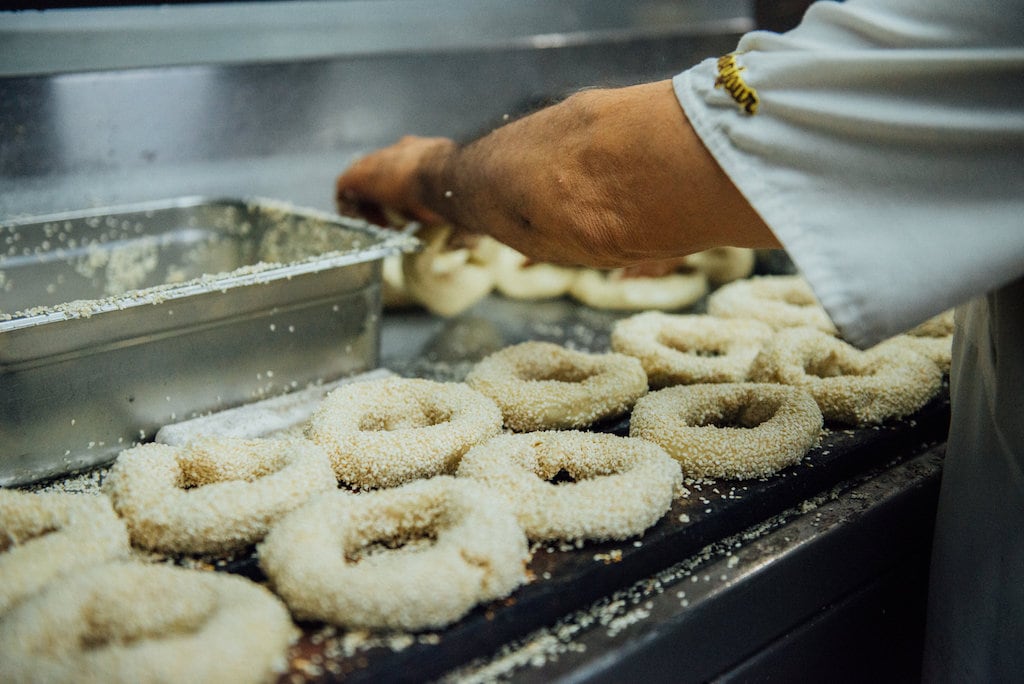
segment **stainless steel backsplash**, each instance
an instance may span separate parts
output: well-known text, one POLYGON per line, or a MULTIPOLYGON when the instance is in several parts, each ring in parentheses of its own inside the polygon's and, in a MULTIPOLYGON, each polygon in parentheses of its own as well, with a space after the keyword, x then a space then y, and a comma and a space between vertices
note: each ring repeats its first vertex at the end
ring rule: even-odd
POLYGON ((333 178, 354 156, 408 133, 470 139, 511 118, 588 85, 611 86, 670 76, 702 59, 726 53, 753 23, 751 3, 582 0, 509 3, 483 0, 379 0, 356 2, 235 3, 226 5, 0 14, 0 188, 0 219, 187 195, 268 196, 319 209, 331 209, 333 178))

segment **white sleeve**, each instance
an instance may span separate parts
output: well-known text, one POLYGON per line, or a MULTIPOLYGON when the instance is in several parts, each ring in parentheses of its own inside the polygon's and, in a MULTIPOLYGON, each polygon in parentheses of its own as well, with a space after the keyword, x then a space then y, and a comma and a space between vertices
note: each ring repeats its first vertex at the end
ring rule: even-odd
POLYGON ((673 79, 677 97, 699 136, 727 174, 779 238, 848 341, 865 347, 1024 274, 1024 2, 967 3, 960 0, 849 0, 844 3, 820 2, 811 7, 800 26, 784 35, 756 31, 743 37, 733 55, 705 61, 673 79))

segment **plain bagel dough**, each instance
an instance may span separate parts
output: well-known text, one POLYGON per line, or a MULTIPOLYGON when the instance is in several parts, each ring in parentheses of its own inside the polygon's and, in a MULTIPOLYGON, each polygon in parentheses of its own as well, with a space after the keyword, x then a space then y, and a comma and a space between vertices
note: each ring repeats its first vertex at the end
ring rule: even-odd
POLYGON ((674 273, 659 277, 623 277, 622 269, 610 271, 583 270, 574 281, 570 292, 575 299, 593 308, 616 310, 679 310, 695 304, 707 291, 707 279, 701 271, 695 270, 674 273))

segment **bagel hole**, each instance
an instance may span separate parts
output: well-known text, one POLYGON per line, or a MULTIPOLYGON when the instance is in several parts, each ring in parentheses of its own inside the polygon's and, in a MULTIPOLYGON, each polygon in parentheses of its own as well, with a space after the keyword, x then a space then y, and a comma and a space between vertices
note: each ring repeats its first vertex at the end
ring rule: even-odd
POLYGON ((209 442, 202 441, 189 445, 178 459, 180 474, 176 485, 181 489, 188 490, 215 483, 233 481, 252 482, 282 470, 288 463, 287 453, 282 444, 276 444, 271 440, 256 442, 228 440, 222 443, 214 440, 209 442))
POLYGON ((558 485, 571 484, 578 481, 565 469, 561 469, 546 481, 556 486, 558 485))
POLYGON ((727 428, 750 429, 755 428, 769 420, 775 413, 776 406, 763 402, 755 402, 750 404, 746 404, 723 409, 718 412, 706 414, 694 424, 698 427, 708 427, 727 428))
POLYGON ((381 411, 370 411, 361 418, 359 424, 359 430, 367 432, 382 432, 422 428, 446 423, 451 421, 451 412, 438 407, 426 406, 420 406, 407 412, 381 411))
POLYGON ((222 482, 237 481, 252 482, 281 470, 285 466, 284 458, 260 462, 256 460, 242 463, 239 468, 206 460, 186 461, 181 462, 181 474, 177 484, 179 489, 190 490, 222 482))
POLYGON ((830 352, 826 355, 819 358, 810 359, 804 366, 804 371, 809 375, 824 379, 842 376, 851 374, 841 361, 835 352, 830 352))
POLYGON ((437 531, 432 529, 414 531, 404 535, 373 540, 345 553, 346 562, 357 564, 371 557, 383 554, 394 553, 415 553, 424 551, 435 545, 437 541, 437 531))
POLYGON ((725 356, 727 352, 725 345, 716 343, 700 345, 693 344, 688 340, 682 337, 666 334, 659 337, 659 342, 666 347, 675 351, 689 355, 704 358, 715 358, 725 356))
POLYGON ((130 585, 118 588, 105 600, 95 602, 82 614, 87 626, 79 641, 82 651, 102 649, 107 647, 128 645, 152 639, 158 640, 189 635, 200 631, 217 609, 217 596, 206 587, 191 587, 192 595, 189 600, 177 602, 172 597, 187 585, 176 578, 168 584, 157 584, 142 587, 130 585), (127 601, 133 601, 138 607, 130 628, 126 628, 125 619, 121 612, 127 601))
POLYGON ((80 639, 81 650, 85 651, 102 649, 113 645, 122 646, 133 644, 150 639, 159 640, 165 639, 171 636, 181 636, 197 632, 203 625, 207 619, 204 614, 190 619, 171 621, 161 621, 157 624, 147 625, 140 629, 130 632, 124 631, 122 626, 118 624, 100 624, 94 621, 90 621, 88 630, 80 639))
POLYGON ((12 548, 30 541, 36 540, 58 531, 62 528, 58 525, 51 525, 38 530, 34 530, 28 534, 23 536, 17 536, 5 530, 0 531, 0 553, 6 552, 12 548))
POLYGON ((520 380, 529 381, 554 381, 568 383, 581 383, 597 374, 592 371, 572 366, 562 366, 564 367, 531 369, 519 369, 517 373, 520 380))

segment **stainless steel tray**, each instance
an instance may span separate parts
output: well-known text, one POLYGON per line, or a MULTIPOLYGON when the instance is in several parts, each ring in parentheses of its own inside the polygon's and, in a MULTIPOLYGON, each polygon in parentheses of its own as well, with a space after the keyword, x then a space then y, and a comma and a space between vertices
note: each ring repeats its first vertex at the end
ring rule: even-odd
POLYGON ((103 463, 134 442, 148 440, 162 425, 374 368, 379 357, 380 261, 387 255, 414 248, 415 240, 358 221, 268 200, 186 198, 123 207, 59 214, 0 224, 0 485, 20 484, 103 463))

